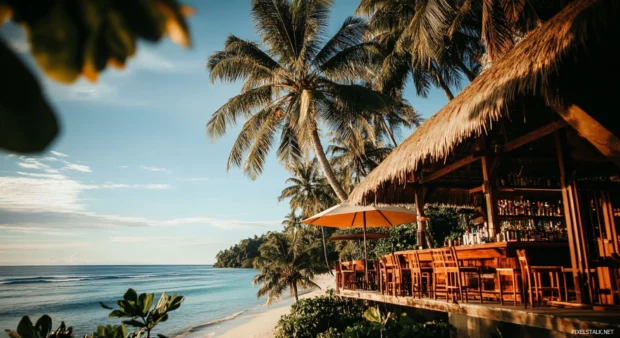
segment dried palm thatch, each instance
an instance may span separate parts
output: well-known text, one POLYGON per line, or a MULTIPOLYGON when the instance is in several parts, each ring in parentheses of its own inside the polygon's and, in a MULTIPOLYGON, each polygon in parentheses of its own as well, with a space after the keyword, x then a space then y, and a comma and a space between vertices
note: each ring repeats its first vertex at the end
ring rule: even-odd
POLYGON ((349 196, 349 203, 362 204, 388 202, 386 196, 405 193, 408 177, 424 164, 443 161, 465 140, 488 132, 494 123, 508 114, 506 107, 519 97, 533 96, 542 98, 548 106, 565 104, 555 85, 559 71, 566 71, 560 67, 577 54, 588 50, 593 46, 600 43, 597 38, 599 33, 612 28, 617 29, 620 24, 617 19, 620 12, 620 1, 608 0, 579 0, 571 3, 554 17, 541 26, 531 32, 503 58, 478 77, 454 99, 420 127, 385 159, 349 196))

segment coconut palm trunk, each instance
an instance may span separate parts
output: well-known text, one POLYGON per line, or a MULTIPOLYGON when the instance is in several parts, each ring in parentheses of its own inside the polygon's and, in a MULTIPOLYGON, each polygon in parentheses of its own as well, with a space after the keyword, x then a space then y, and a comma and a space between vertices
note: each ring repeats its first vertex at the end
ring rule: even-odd
POLYGON ((447 84, 442 77, 443 76, 437 75, 436 74, 436 79, 438 83, 440 88, 442 89, 449 100, 453 100, 454 98, 454 96, 452 92, 447 84))
POLYGON ((393 146, 393 147, 397 147, 398 145, 392 132, 385 120, 386 119, 381 118, 381 123, 389 139, 393 146))
POLYGON ((297 284, 295 283, 293 283, 293 290, 295 298, 296 303, 297 302, 299 301, 298 294, 297 284))
POLYGON ((333 277, 333 273, 330 266, 328 259, 326 245, 325 235, 323 226, 321 226, 322 240, 324 255, 326 265, 329 272, 333 277))
POLYGON ((315 127, 311 130, 313 145, 315 150, 315 154, 322 168, 326 178, 328 182, 338 197, 342 202, 347 202, 348 196, 337 179, 335 174, 327 158, 322 145, 320 139, 317 128, 315 127))

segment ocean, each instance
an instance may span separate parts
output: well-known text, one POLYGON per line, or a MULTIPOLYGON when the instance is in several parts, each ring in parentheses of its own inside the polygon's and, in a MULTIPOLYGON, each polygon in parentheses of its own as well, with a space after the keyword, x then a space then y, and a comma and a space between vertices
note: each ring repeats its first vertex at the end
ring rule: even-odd
MULTIPOLYGON (((265 306, 265 299, 256 299, 257 287, 252 286, 251 280, 257 272, 251 269, 218 269, 211 266, 196 266, 0 266, 0 333, 5 329, 15 329, 22 316, 28 315, 34 323, 38 317, 44 314, 50 315, 55 329, 62 321, 73 327, 76 338, 94 332, 97 325, 110 324, 120 324, 120 320, 107 318, 110 311, 102 308, 98 302, 103 302, 116 308, 116 300, 121 298, 127 289, 131 287, 139 293, 155 293, 155 304, 162 291, 186 296, 181 307, 169 314, 169 319, 156 328, 156 333, 178 338, 214 337, 236 326, 248 321, 257 314, 270 309, 265 306)), ((289 306, 293 300, 286 294, 279 303, 270 307, 289 306)))

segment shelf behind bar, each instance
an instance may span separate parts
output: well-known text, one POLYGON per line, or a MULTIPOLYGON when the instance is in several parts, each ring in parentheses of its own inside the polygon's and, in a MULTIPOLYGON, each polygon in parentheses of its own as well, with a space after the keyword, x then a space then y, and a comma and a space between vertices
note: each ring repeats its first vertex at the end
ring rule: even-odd
POLYGON ((558 188, 540 188, 520 187, 502 187, 498 188, 499 193, 500 192, 555 192, 560 193, 562 189, 558 188))
POLYGON ((536 220, 555 220, 559 221, 564 220, 564 216, 538 216, 516 215, 498 215, 497 218, 501 220, 527 220, 531 219, 536 220))

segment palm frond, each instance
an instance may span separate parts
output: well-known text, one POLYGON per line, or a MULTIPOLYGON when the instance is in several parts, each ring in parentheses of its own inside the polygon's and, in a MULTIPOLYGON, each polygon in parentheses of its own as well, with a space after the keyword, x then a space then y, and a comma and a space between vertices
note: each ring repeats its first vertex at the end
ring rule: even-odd
POLYGON ((256 180, 263 170, 264 164, 269 151, 273 143, 275 135, 280 124, 280 118, 277 113, 269 114, 262 124, 256 131, 252 146, 248 149, 246 158, 242 169, 244 173, 253 180, 256 180))
POLYGON ((256 78, 266 78, 274 75, 274 72, 280 68, 277 62, 264 52, 254 43, 243 40, 231 34, 225 42, 225 50, 216 52, 209 57, 207 67, 210 73, 211 81, 214 82, 219 79, 223 81, 232 82, 252 76, 256 78))
POLYGON ((291 11, 289 0, 252 0, 252 19, 258 32, 263 38, 263 42, 269 46, 269 51, 279 59, 281 63, 290 64, 296 60, 301 50, 302 41, 296 41, 295 28, 291 11))
POLYGON ((343 50, 360 44, 363 42, 363 38, 368 26, 366 21, 364 19, 356 17, 348 17, 344 22, 338 31, 323 47, 316 55, 313 61, 315 65, 319 67, 327 61, 343 50))
POLYGON ((504 10, 499 2, 492 0, 483 0, 482 29, 482 35, 486 45, 488 54, 491 60, 497 60, 509 50, 513 47, 512 32, 504 11, 504 10))
POLYGON ((272 103, 272 96, 273 90, 272 86, 266 85, 240 94, 230 99, 212 115, 207 124, 206 129, 207 134, 213 141, 226 133, 227 127, 236 125, 237 119, 241 116, 246 117, 251 115, 254 109, 272 103))

